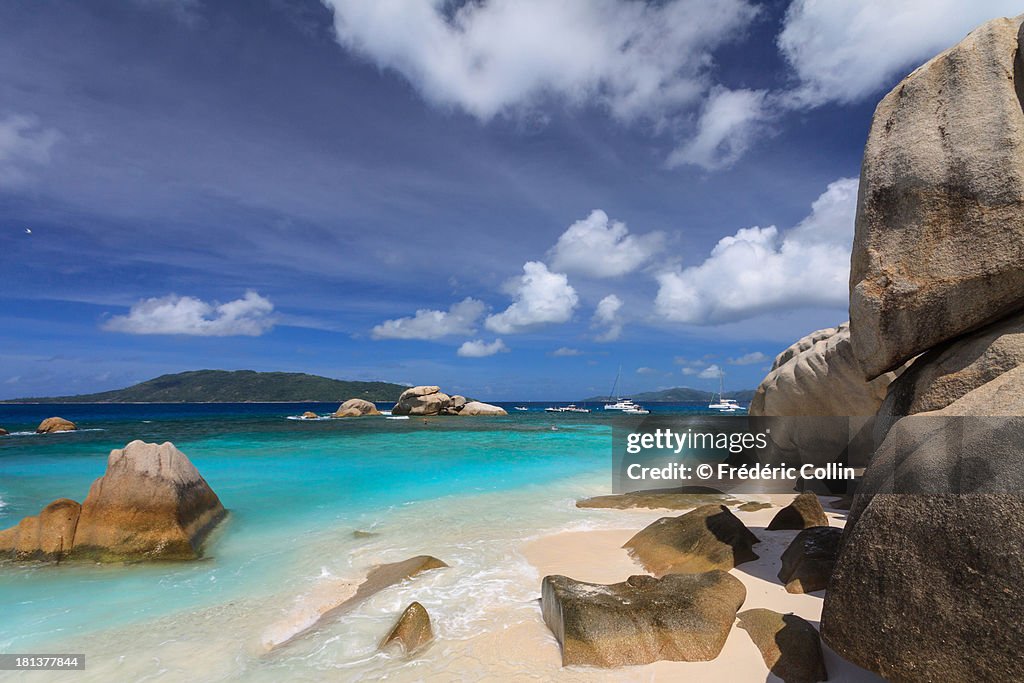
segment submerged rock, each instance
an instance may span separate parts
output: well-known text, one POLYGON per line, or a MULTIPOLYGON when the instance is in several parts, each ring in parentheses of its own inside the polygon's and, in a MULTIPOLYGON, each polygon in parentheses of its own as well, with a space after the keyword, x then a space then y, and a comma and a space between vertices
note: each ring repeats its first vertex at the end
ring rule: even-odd
POLYGON ((782 614, 768 609, 758 608, 738 613, 739 628, 746 630, 754 644, 759 650, 770 672, 787 683, 815 683, 828 680, 823 658, 819 636, 813 625, 795 614, 782 614))
POLYGON ((450 405, 450 397, 440 391, 440 386, 418 386, 407 389, 403 392, 392 410, 392 414, 398 416, 406 415, 417 416, 429 416, 442 414, 450 405))
POLYGON ((507 415, 507 413, 503 408, 489 404, 477 401, 472 401, 467 403, 458 411, 458 415, 465 416, 498 416, 507 415))
POLYGON ((353 398, 342 403, 337 410, 333 413, 333 417, 355 417, 367 415, 379 415, 380 413, 374 403, 363 399, 353 398))
POLYGON ((413 602, 405 609, 392 629, 380 644, 379 649, 398 648, 406 654, 413 654, 425 645, 432 639, 433 635, 430 617, 426 609, 418 602, 413 602))
POLYGON ((227 514, 218 498, 188 458, 171 443, 157 445, 134 440, 123 449, 113 450, 110 454, 105 475, 94 482, 83 504, 74 540, 74 554, 102 560, 164 559, 183 560, 199 558, 203 539, 227 514))
POLYGON ((851 341, 868 378, 895 368, 921 352, 997 320, 1024 306, 1024 133, 1018 39, 1021 17, 995 19, 976 29, 960 43, 918 68, 886 95, 875 111, 864 155, 851 267, 851 341))
POLYGON ((738 506, 738 511, 749 512, 755 512, 764 509, 772 508, 772 504, 768 502, 752 501, 748 501, 738 506))
POLYGON ((398 562, 379 565, 371 569, 361 582, 343 581, 332 582, 306 596, 280 621, 267 628, 261 638, 261 645, 265 651, 275 650, 314 630, 319 626, 350 610, 382 590, 429 570, 449 567, 446 563, 432 556, 423 555, 414 557, 398 562))
POLYGON ((785 584, 788 593, 807 593, 825 589, 832 574, 838 553, 842 529, 835 527, 822 526, 808 528, 801 531, 782 554, 782 565, 777 577, 785 584))
POLYGON ((702 572, 714 569, 728 570, 744 562, 758 559, 751 546, 759 541, 728 508, 722 505, 704 505, 678 517, 665 517, 656 521, 632 537, 623 547, 650 572, 659 577, 668 574, 702 572))
POLYGON ((718 492, 693 493, 681 492, 676 489, 662 489, 658 490, 638 491, 619 494, 602 495, 578 500, 575 505, 579 508, 625 509, 652 509, 691 510, 698 507, 711 504, 724 505, 734 505, 739 502, 726 494, 718 492))
POLYGON ((783 508, 776 514, 767 527, 768 531, 781 530, 797 530, 830 525, 828 519, 816 494, 810 492, 806 492, 798 495, 790 504, 783 508))
POLYGON ((77 430, 77 426, 72 422, 60 417, 51 417, 43 420, 37 428, 35 433, 51 433, 71 431, 77 430))
POLYGON ((585 583, 560 575, 545 576, 542 583, 542 611, 545 622, 561 645, 563 666, 577 665, 605 667, 645 664, 660 660, 683 661, 707 661, 716 658, 722 650, 738 610, 745 600, 747 590, 739 580, 722 570, 694 574, 671 574, 660 579, 644 575, 632 576, 624 582, 610 585, 585 583))
POLYGON ((0 556, 8 556, 18 560, 61 561, 71 550, 82 506, 75 501, 68 499, 58 499, 45 507, 38 516, 24 517, 16 527, 0 531, 0 556))

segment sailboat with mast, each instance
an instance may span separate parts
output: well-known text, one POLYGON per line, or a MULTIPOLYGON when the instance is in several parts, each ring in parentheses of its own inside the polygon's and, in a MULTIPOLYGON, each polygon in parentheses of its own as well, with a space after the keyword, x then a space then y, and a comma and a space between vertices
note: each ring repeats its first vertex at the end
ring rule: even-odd
POLYGON ((745 406, 741 406, 735 399, 724 399, 724 371, 719 367, 720 386, 717 401, 714 401, 708 405, 708 410, 716 410, 721 413, 734 413, 740 411, 746 410, 745 406))
POLYGON ((633 408, 637 405, 630 399, 626 398, 616 397, 616 391, 617 391, 621 375, 621 366, 620 364, 607 402, 603 408, 605 410, 612 410, 625 411, 633 408))

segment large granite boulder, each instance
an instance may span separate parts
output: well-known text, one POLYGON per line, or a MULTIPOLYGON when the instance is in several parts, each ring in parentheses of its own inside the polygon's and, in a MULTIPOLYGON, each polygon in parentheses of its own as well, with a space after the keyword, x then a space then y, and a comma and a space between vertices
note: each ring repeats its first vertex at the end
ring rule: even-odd
POLYGON ((464 404, 464 406, 458 411, 458 415, 463 416, 501 416, 508 414, 503 408, 489 404, 477 401, 471 401, 464 404))
POLYGON ((188 458, 170 442, 158 445, 134 440, 124 448, 110 451, 105 474, 94 482, 83 504, 74 539, 74 555, 104 560, 147 559, 194 559, 199 556, 203 540, 226 513, 218 498, 188 458))
POLYGON ((47 505, 38 516, 24 517, 18 525, 0 532, 0 556, 21 560, 61 561, 71 550, 82 506, 74 500, 61 498, 47 505))
POLYGON ((767 527, 768 531, 781 530, 801 530, 811 527, 828 526, 828 519, 817 496, 811 492, 806 492, 798 495, 791 503, 780 510, 773 518, 767 527))
POLYGON ((360 398, 352 398, 342 403, 337 410, 333 413, 333 417, 355 417, 369 415, 381 415, 374 403, 360 398))
POLYGON ((406 415, 419 416, 430 416, 442 414, 447 410, 450 404, 450 396, 440 391, 439 386, 418 386, 407 389, 403 392, 392 410, 392 414, 398 416, 406 415))
POLYGON ((818 633, 812 625, 802 618, 793 614, 782 614, 768 609, 758 608, 738 613, 739 627, 747 631, 751 639, 760 652, 769 671, 786 683, 815 683, 828 680, 818 633))
POLYGON ((629 539, 623 547, 650 572, 659 577, 667 574, 704 572, 715 569, 729 570, 741 563, 758 559, 751 546, 759 541, 726 506, 711 504, 699 507, 678 517, 664 517, 654 522, 629 539))
POLYGON ((1003 681, 1019 679, 1024 661, 1021 630, 1014 628, 1024 607, 1024 448, 1024 366, 1019 366, 980 386, 944 408, 900 419, 891 427, 866 473, 850 512, 835 569, 824 600, 821 636, 839 655, 892 681, 943 680, 1003 681))
POLYGON ((837 527, 820 526, 804 529, 798 534, 783 553, 781 558, 782 562, 778 577, 785 585, 787 592, 797 594, 824 590, 827 586, 834 569, 843 530, 837 527))
POLYGON ((896 368, 923 351, 997 320, 1024 306, 1024 118, 1018 35, 1021 19, 993 19, 909 75, 880 102, 874 116, 863 159, 851 269, 851 342, 867 378, 873 378, 896 368))
POLYGON ((824 464, 828 462, 849 462, 848 452, 859 453, 866 451, 870 445, 871 421, 885 398, 887 388, 898 373, 887 373, 871 381, 865 380, 863 369, 853 354, 848 323, 815 332, 796 343, 777 357, 774 368, 759 385, 748 411, 751 418, 764 418, 764 428, 769 429, 773 452, 765 455, 779 462, 824 464))
POLYGON ((418 602, 412 602, 403 612, 392 629, 380 644, 379 649, 384 650, 395 648, 406 654, 412 654, 423 647, 432 639, 433 635, 430 617, 426 609, 418 602))
POLYGON ((969 335, 942 344, 924 353, 890 386, 887 397, 879 411, 879 416, 891 421, 903 416, 942 409, 974 390, 1024 363, 1024 315, 1017 314, 969 335))
POLYGON ((622 583, 607 585, 580 582, 560 575, 545 576, 542 583, 542 611, 544 620, 561 646, 563 664, 605 667, 645 664, 660 660, 683 661, 707 661, 716 658, 723 648, 736 616, 746 597, 746 589, 738 579, 720 569, 704 573, 670 574, 660 579, 649 576, 632 576, 622 583))
POLYGON ((457 413, 461 412, 468 402, 465 396, 459 395, 451 395, 448 410, 450 412, 457 413))
POLYGON ((319 418, 318 414, 312 411, 307 411, 302 414, 302 419, 314 420, 319 418))
POLYGON ((51 417, 43 420, 35 431, 40 434, 45 433, 53 433, 71 431, 77 430, 77 426, 72 422, 60 417, 51 417))

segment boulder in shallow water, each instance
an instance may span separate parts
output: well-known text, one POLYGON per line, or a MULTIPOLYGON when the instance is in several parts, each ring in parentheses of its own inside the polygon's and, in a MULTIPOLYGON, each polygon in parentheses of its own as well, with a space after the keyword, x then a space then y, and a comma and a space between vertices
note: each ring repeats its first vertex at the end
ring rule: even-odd
POLYGON ((332 416, 337 417, 354 417, 368 415, 379 415, 380 413, 374 403, 363 399, 353 398, 342 403, 332 416))
POLYGON ((38 516, 24 517, 18 525, 0 532, 0 557, 6 556, 21 560, 60 561, 71 551, 82 505, 70 499, 58 499, 45 507, 38 516))
POLYGON ((477 401, 472 401, 465 404, 462 409, 457 414, 461 416, 501 416, 508 414, 503 408, 489 404, 477 401))
POLYGON ((405 609, 392 629, 380 644, 379 649, 397 648, 406 654, 412 654, 424 646, 432 639, 433 635, 430 617, 426 609, 418 602, 413 602, 405 609))
POLYGON ((442 414, 449 408, 451 399, 448 395, 440 391, 440 386, 418 386, 407 389, 403 392, 392 410, 392 415, 430 416, 442 414))
POLYGON ((199 557, 203 539, 227 514, 218 498, 188 458, 171 443, 153 444, 134 440, 123 449, 112 450, 108 459, 106 474, 94 482, 83 504, 74 540, 74 552, 76 556, 107 560, 163 559, 185 560, 199 557))
POLYGON ((0 427, 0 436, 5 436, 9 434, 8 430, 4 429, 5 428, 0 427))
POLYGON ((768 531, 781 530, 797 530, 829 525, 828 519, 816 494, 809 491, 798 495, 790 504, 783 508, 776 514, 767 527, 768 531))
POLYGON ((769 671, 786 683, 815 683, 828 680, 818 633, 809 622, 793 614, 782 614, 768 609, 758 608, 738 613, 739 628, 746 630, 751 639, 760 652, 769 671))
POLYGON ((714 569, 728 570, 744 562, 758 559, 751 546, 759 541, 725 505, 704 505, 677 517, 665 517, 656 521, 633 536, 623 547, 650 572, 659 577, 668 574, 702 572, 714 569))
POLYGON ((303 413, 301 417, 304 419, 316 419, 319 417, 316 412, 309 411, 307 411, 303 413))
POLYGON ((782 554, 782 565, 777 577, 785 584, 787 592, 797 594, 824 590, 827 586, 836 562, 842 530, 836 527, 821 526, 808 528, 801 531, 782 554))
POLYGON ((51 417, 43 420, 37 428, 35 433, 53 433, 71 431, 77 430, 77 426, 72 422, 60 417, 51 417))
POLYGON ((1024 117, 1020 94, 1024 88, 1018 37, 1022 17, 993 19, 975 30, 959 44, 928 61, 901 82, 877 105, 863 158, 851 269, 851 342, 867 377, 875 377, 937 345, 993 322, 1024 306, 1024 117))
POLYGON ((723 571, 715 570, 704 573, 668 575, 660 579, 644 575, 632 576, 622 583, 607 585, 580 582, 561 575, 546 576, 542 583, 542 614, 545 622, 561 645, 563 666, 576 665, 606 667, 645 664, 660 660, 681 661, 707 661, 716 658, 722 650, 738 610, 746 598, 746 589, 739 580, 723 571))

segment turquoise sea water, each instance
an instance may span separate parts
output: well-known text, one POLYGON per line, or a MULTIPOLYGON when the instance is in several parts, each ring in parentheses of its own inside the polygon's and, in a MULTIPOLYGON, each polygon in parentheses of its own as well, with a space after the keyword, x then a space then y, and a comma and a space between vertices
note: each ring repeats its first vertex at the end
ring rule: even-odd
MULTIPOLYGON (((611 414, 544 414, 540 405, 530 412, 491 417, 390 420, 380 417, 324 421, 299 421, 286 419, 309 409, 325 414, 337 406, 272 404, 204 405, 124 405, 0 406, 0 423, 14 434, 0 439, 0 529, 12 525, 60 496, 82 501, 92 481, 104 473, 108 452, 135 439, 173 442, 192 460, 231 513, 207 544, 207 558, 193 563, 53 566, 8 564, 0 566, 0 652, 78 651, 84 642, 101 649, 99 634, 161 623, 180 625, 211 609, 243 602, 270 604, 307 589, 318 573, 341 577, 399 547, 411 554, 447 547, 448 560, 475 567, 474 541, 492 536, 497 549, 528 529, 566 522, 558 517, 571 508, 571 496, 584 493, 575 482, 587 481, 592 493, 600 493, 610 479, 611 414), (43 418, 57 414, 77 422, 82 432, 48 435, 33 435, 30 430, 43 418), (566 501, 527 510, 520 501, 552 497, 566 501), (352 536, 355 529, 380 531, 382 540, 368 543, 352 536)), ((261 607, 254 607, 237 622, 254 621, 261 607)), ((476 582, 488 572, 483 565, 473 569, 476 582)))

